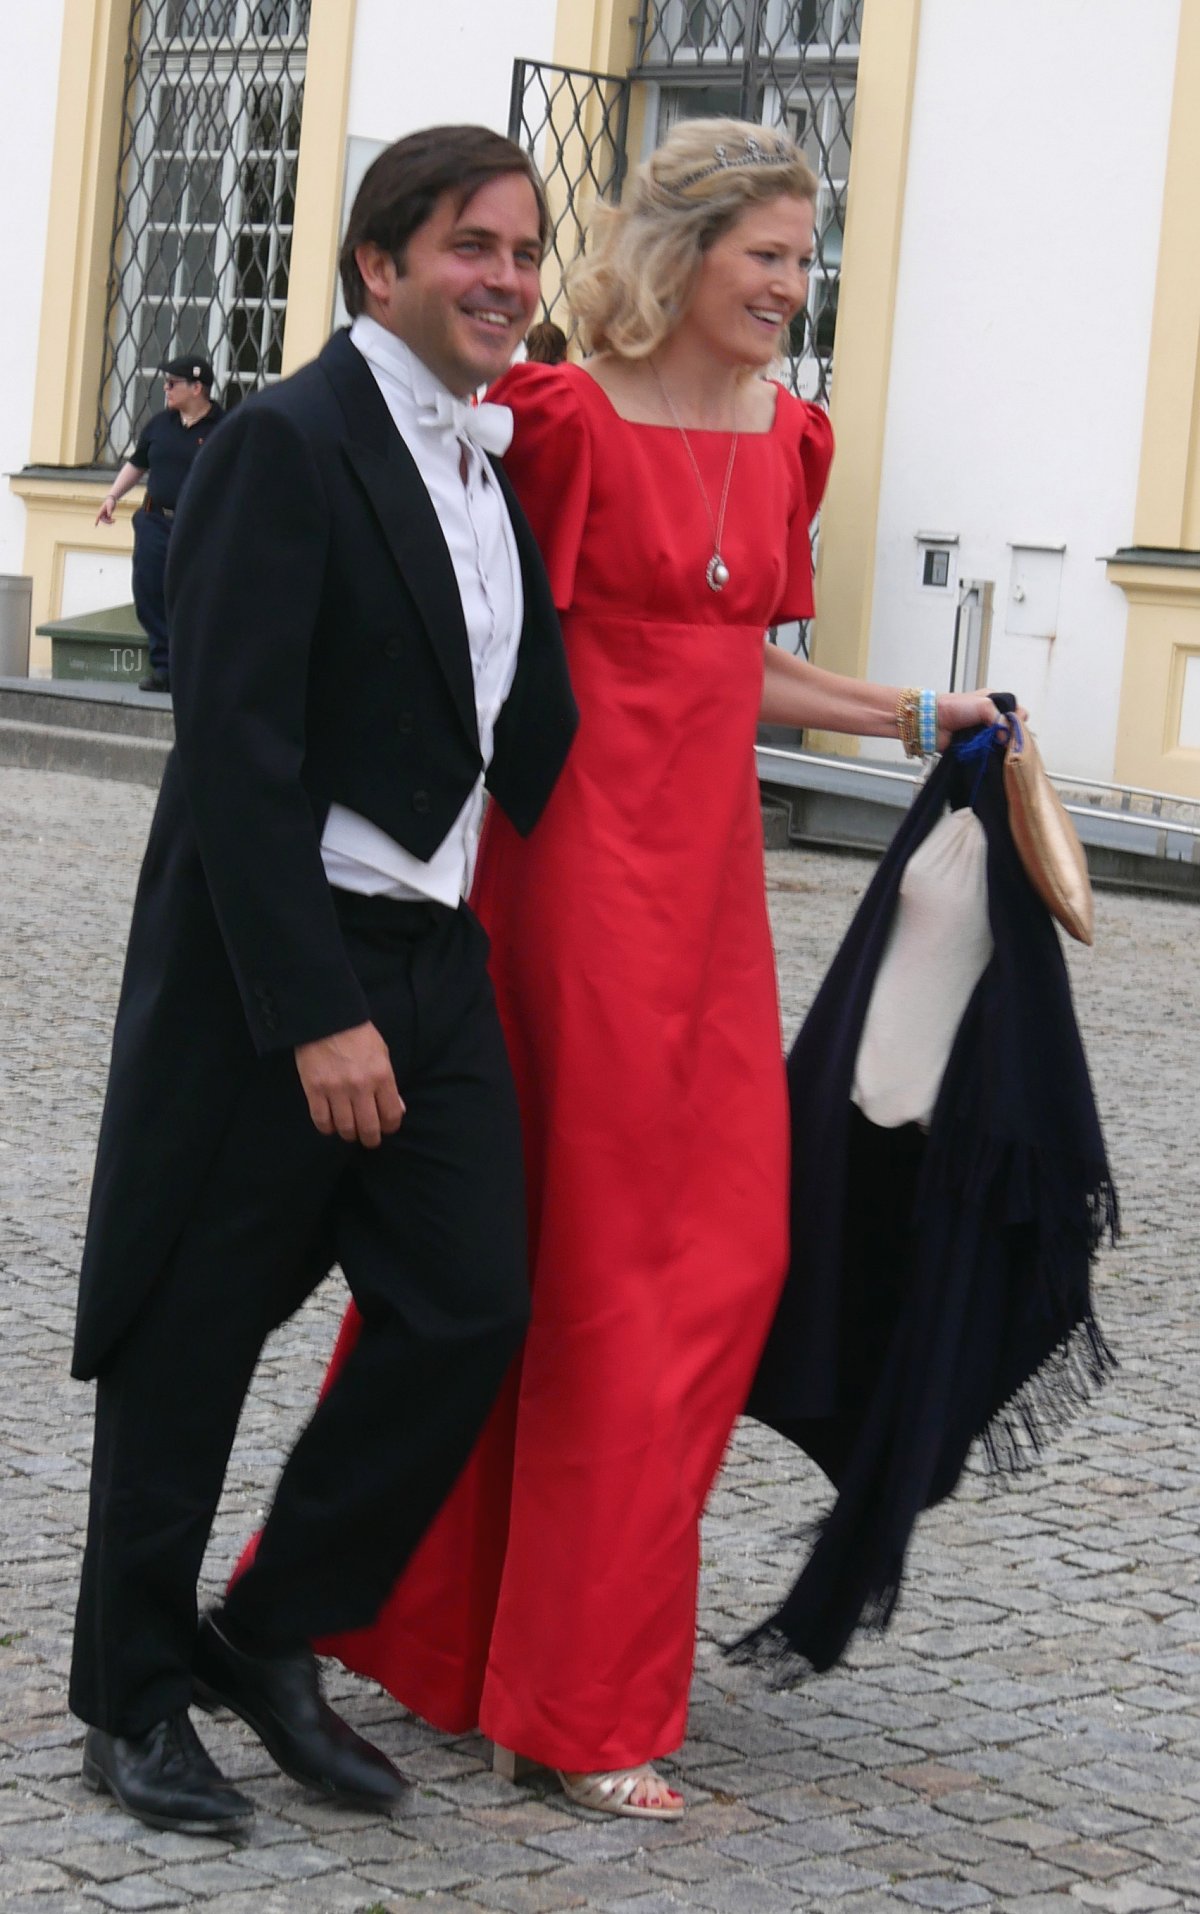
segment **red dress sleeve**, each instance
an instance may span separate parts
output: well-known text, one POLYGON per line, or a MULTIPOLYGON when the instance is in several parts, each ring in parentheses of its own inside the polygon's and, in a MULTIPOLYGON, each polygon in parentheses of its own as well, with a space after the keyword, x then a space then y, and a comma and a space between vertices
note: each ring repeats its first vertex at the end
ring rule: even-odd
POLYGON ((561 612, 569 608, 574 595, 575 574, 591 488, 592 454, 589 428, 582 411, 575 369, 522 362, 508 370, 490 391, 488 398, 513 409, 515 433, 503 464, 531 526, 548 572, 555 605, 561 612))
MULTIPOLYGON (((773 622, 782 623, 813 616, 814 607, 810 527, 824 493, 834 448, 832 428, 827 414, 818 407, 795 399, 781 390, 778 403, 796 415, 795 426, 796 436, 790 439, 794 452, 793 494, 788 524, 787 575, 783 596, 773 622)), ((790 437, 793 429, 790 418, 781 423, 790 437)))

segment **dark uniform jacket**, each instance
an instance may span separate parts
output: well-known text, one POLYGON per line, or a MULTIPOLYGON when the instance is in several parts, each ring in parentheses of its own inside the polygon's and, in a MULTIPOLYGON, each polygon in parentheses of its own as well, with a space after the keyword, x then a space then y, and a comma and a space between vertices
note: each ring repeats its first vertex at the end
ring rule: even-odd
MULTIPOLYGON (((73 1374, 91 1377, 130 1322, 177 1240, 255 1058, 365 1022, 369 1009, 344 947, 319 851, 326 814, 335 800, 364 816, 419 858, 429 858, 454 822, 481 769, 469 644, 452 562, 427 492, 366 363, 341 332, 308 367, 243 404, 225 420, 191 474, 174 530, 168 575, 176 728, 135 902, 84 1251, 73 1374)), ((522 566, 525 614, 515 681, 497 724, 488 787, 522 833, 532 829, 562 765, 577 721, 556 614, 538 551, 501 468, 494 464, 511 514, 522 566)))
POLYGON ((197 454, 225 415, 214 402, 202 417, 188 427, 177 412, 167 408, 154 415, 144 427, 129 457, 131 463, 146 473, 146 502, 149 507, 173 512, 177 508, 180 496, 197 454))

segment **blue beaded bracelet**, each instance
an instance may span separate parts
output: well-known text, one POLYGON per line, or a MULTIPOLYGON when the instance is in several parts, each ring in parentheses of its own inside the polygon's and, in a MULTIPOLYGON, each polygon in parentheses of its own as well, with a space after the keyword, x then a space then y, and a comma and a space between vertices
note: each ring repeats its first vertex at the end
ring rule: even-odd
POLYGON ((937 730, 937 695, 934 690, 924 689, 920 691, 919 708, 919 739, 921 751, 924 756, 931 756, 936 752, 937 730))

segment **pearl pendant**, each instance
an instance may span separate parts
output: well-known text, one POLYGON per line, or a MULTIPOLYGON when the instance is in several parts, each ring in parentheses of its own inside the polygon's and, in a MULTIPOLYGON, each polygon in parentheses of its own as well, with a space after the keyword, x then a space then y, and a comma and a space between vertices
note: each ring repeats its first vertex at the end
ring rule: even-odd
POLYGON ((706 581, 710 589, 716 592, 722 591, 728 583, 730 574, 728 568, 718 552, 714 552, 706 568, 706 581))

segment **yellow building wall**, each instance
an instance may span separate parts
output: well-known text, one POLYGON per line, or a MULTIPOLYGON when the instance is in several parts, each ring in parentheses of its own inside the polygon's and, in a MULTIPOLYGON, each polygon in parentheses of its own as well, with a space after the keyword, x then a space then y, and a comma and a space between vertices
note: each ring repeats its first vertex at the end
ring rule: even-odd
POLYGON ((330 335, 339 249, 347 119, 356 0, 312 0, 289 280, 288 302, 281 368, 285 376, 316 355, 330 335))
POLYGON ((624 0, 559 0, 554 41, 554 61, 561 66, 612 75, 624 74, 633 62, 637 35, 637 8, 624 0))
POLYGON ((1200 750, 1181 741, 1184 681, 1190 659, 1200 659, 1200 0, 1183 0, 1163 206, 1133 547, 1109 560, 1108 577, 1126 593, 1129 609, 1116 750, 1116 777, 1123 782, 1200 799, 1200 750))
POLYGON ((1190 660, 1200 660, 1200 566, 1140 562, 1133 558, 1109 561, 1108 576, 1126 592, 1129 608, 1116 757, 1116 779, 1133 786, 1200 799, 1200 747, 1181 741, 1185 681, 1190 660))

